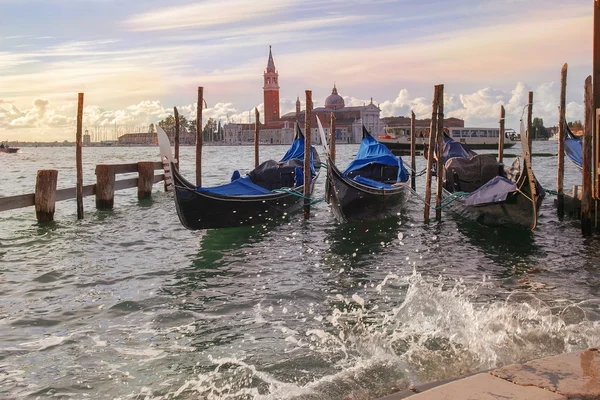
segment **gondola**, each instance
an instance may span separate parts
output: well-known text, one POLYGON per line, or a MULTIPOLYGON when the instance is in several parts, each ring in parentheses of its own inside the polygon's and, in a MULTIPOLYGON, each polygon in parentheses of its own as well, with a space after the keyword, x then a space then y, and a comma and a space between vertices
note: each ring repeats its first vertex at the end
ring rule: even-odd
MULTIPOLYGON (((170 160, 177 213, 182 225, 188 229, 193 230, 225 228, 259 224, 278 219, 302 207, 304 184, 303 169, 304 147, 304 137, 298 126, 295 139, 280 162, 270 160, 263 163, 242 178, 237 170, 235 171, 230 182, 216 187, 197 187, 185 179, 175 166, 170 150, 169 140, 161 128, 158 135, 161 150, 161 157, 170 160)), ((320 171, 320 159, 315 149, 311 146, 311 193, 320 171)))
POLYGON ((401 158, 396 156, 384 145, 375 140, 363 125, 363 137, 357 155, 344 172, 340 171, 328 155, 326 189, 326 200, 330 205, 335 218, 341 222, 357 219, 366 219, 390 216, 405 199, 409 190, 408 180, 409 176, 401 158))
POLYGON ((445 135, 443 151, 444 164, 443 179, 443 203, 449 211, 456 213, 485 225, 507 225, 521 227, 533 230, 537 224, 538 211, 545 194, 544 190, 537 181, 530 165, 531 155, 527 138, 522 133, 523 157, 523 166, 521 170, 518 157, 510 168, 498 163, 493 154, 477 154, 467 148, 462 144, 445 135))

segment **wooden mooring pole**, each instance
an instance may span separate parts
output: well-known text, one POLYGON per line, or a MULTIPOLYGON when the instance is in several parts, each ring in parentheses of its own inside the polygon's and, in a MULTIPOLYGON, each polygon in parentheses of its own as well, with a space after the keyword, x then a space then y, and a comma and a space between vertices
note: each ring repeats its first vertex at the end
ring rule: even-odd
POLYGON ((259 141, 260 119, 260 114, 257 108, 255 106, 255 122, 254 143, 255 163, 255 167, 256 169, 259 165, 259 141))
POLYGON ((179 114, 177 108, 178 107, 174 107, 175 127, 174 144, 175 150, 175 163, 178 170, 179 168, 179 157, 180 133, 179 114))
POLYGON ((95 195, 96 201, 96 208, 101 210, 106 209, 110 210, 114 207, 115 177, 114 165, 97 165, 95 170, 96 176, 96 191, 95 195))
POLYGON ((410 145, 411 161, 411 188, 416 191, 416 144, 415 121, 415 114, 412 110, 411 112, 410 135, 411 141, 410 145))
MULTIPOLYGON (((600 200, 600 134, 598 124, 598 111, 600 107, 600 0, 594 0, 593 23, 593 82, 592 80, 593 87, 592 96, 593 94, 592 106, 594 123, 592 127, 593 153, 593 162, 591 170, 592 176, 593 196, 596 200, 600 200)), ((597 202, 593 207, 597 209, 597 202)))
POLYGON ((442 203, 442 196, 443 186, 442 186, 444 174, 443 151, 443 145, 444 141, 443 138, 444 134, 443 130, 444 118, 444 99, 443 101, 444 84, 440 85, 437 85, 438 97, 437 129, 436 130, 437 152, 437 174, 436 181, 437 185, 436 188, 436 220, 441 222, 442 215, 442 211, 441 207, 442 203))
POLYGON ((333 112, 331 113, 330 114, 330 157, 332 162, 335 163, 336 155, 336 118, 333 112))
POLYGON ((585 81, 584 92, 584 132, 583 141, 582 186, 581 215, 581 228, 583 236, 589 236, 592 234, 593 224, 592 189, 592 135, 595 113, 593 109, 592 78, 590 75, 585 81))
POLYGON ((505 130, 505 109, 503 105, 501 105, 499 126, 499 132, 498 155, 498 163, 503 163, 504 140, 505 130))
POLYGON ((558 216, 562 218, 564 215, 564 177, 565 157, 564 153, 565 149, 566 125, 566 90, 568 66, 566 62, 562 67, 561 74, 560 107, 559 108, 558 135, 558 160, 556 186, 557 194, 557 208, 558 216))
POLYGON ((77 122, 76 141, 76 169, 77 173, 76 190, 77 214, 77 219, 84 219, 83 198, 83 177, 82 154, 82 134, 83 130, 82 127, 83 115, 84 93, 79 93, 78 96, 77 122))
POLYGON ((430 213, 431 191, 432 172, 433 164, 435 140, 435 132, 437 129, 437 122, 438 100, 437 96, 438 92, 437 85, 434 90, 434 94, 432 102, 432 117, 431 121, 427 154, 426 186, 425 191, 425 198, 424 219, 427 223, 429 221, 430 213))
POLYGON ((531 161, 532 147, 533 135, 532 128, 533 130, 532 123, 532 117, 533 97, 533 93, 534 92, 530 91, 528 97, 528 102, 527 125, 527 133, 528 147, 530 156, 528 162, 530 167, 532 166, 531 161))
POLYGON ((202 122, 203 98, 203 87, 198 87, 197 111, 196 130, 196 185, 200 187, 202 186, 202 149, 203 141, 202 122))
POLYGON ((305 138, 304 149, 304 197, 305 195, 303 210, 305 219, 310 219, 310 206, 311 184, 311 130, 312 98, 312 91, 306 90, 305 128, 304 134, 305 138))
POLYGON ((55 211, 56 193, 58 170, 40 170, 37 172, 35 194, 35 204, 36 216, 39 223, 45 223, 53 221, 55 211))
POLYGON ((138 176, 138 199, 141 200, 146 199, 151 197, 152 189, 154 182, 154 162, 137 162, 138 176))

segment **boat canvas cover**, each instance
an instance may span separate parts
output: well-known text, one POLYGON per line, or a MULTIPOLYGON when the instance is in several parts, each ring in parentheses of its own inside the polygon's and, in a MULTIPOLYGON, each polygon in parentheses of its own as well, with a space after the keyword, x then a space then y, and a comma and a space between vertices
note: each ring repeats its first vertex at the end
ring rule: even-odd
POLYGON ((582 143, 582 139, 575 136, 570 130, 568 125, 566 129, 565 146, 565 153, 573 163, 575 163, 581 169, 583 165, 582 143))
POLYGON ((444 163, 451 158, 469 158, 473 155, 468 151, 462 143, 455 141, 451 138, 445 135, 444 136, 443 155, 443 159, 444 163))
POLYGON ((362 139, 358 152, 355 158, 344 172, 344 176, 346 176, 350 173, 361 169, 371 164, 378 164, 398 167, 397 182, 404 182, 408 181, 408 172, 404 166, 401 157, 396 156, 384 145, 380 143, 370 135, 368 135, 362 139))
MULTIPOLYGON (((281 160, 281 162, 285 162, 293 159, 297 159, 304 160, 304 137, 294 140, 291 146, 281 160)), ((312 151, 311 152, 311 173, 316 176, 316 172, 314 167, 315 163, 315 152, 314 147, 311 146, 312 151)), ((316 160, 319 162, 321 160, 316 160)))
POLYGON ((395 188, 391 185, 381 182, 363 177, 359 175, 353 178, 353 180, 362 184, 372 187, 382 189, 392 189, 395 188))
POLYGON ((472 193, 464 199, 464 204, 472 206, 500 202, 505 201, 509 194, 516 191, 517 189, 515 182, 501 176, 497 176, 472 193))
POLYGON ((234 180, 230 183, 214 187, 198 187, 195 189, 199 192, 209 192, 215 194, 234 196, 249 196, 258 195, 271 194, 272 192, 252 182, 248 176, 234 180))

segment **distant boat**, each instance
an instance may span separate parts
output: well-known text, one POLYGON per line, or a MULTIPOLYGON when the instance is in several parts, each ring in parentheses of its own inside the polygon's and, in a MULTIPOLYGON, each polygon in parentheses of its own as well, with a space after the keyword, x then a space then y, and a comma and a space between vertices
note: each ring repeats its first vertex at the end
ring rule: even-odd
MULTIPOLYGON (((450 127, 445 129, 449 137, 458 142, 469 147, 471 149, 498 149, 499 128, 482 128, 460 127, 450 127)), ((410 136, 410 129, 406 129, 404 135, 396 135, 391 132, 390 128, 385 128, 386 134, 378 136, 377 140, 391 150, 410 150, 411 137, 410 136)), ((504 148, 508 148, 513 147, 520 138, 513 129, 506 129, 505 133, 504 148)), ((424 146, 428 140, 428 135, 421 135, 416 138, 416 150, 424 150, 424 146)))
POLYGON ((12 154, 13 153, 17 153, 19 150, 19 148, 11 147, 7 146, 9 145, 0 144, 0 153, 8 153, 12 154))

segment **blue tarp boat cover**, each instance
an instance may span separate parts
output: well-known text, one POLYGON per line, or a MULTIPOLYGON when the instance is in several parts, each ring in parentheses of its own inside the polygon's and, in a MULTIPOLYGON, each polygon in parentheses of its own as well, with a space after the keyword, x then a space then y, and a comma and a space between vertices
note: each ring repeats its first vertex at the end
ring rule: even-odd
POLYGON ((565 153, 573 163, 575 163, 581 169, 583 164, 582 145, 582 139, 575 136, 570 130, 568 125, 566 129, 565 146, 565 153))
POLYGON ((393 166, 398 166, 398 171, 397 182, 404 182, 408 181, 409 176, 408 172, 404 166, 401 157, 396 156, 384 145, 380 143, 370 135, 366 135, 362 140, 357 154, 355 158, 344 172, 344 176, 350 172, 358 170, 372 163, 377 164, 393 166))
POLYGON ((271 194, 272 192, 260 186, 253 183, 248 176, 234 180, 230 183, 214 187, 197 187, 197 191, 202 192, 208 192, 216 194, 235 196, 271 194))
POLYGON ((463 200, 466 205, 477 205, 505 201, 508 195, 509 194, 517 190, 516 184, 512 181, 501 176, 497 176, 476 190, 463 200))
POLYGON ((445 135, 444 136, 443 155, 443 159, 444 163, 451 158, 469 158, 473 155, 459 142, 455 141, 451 138, 445 135))
MULTIPOLYGON (((304 137, 294 140, 294 141, 289 149, 280 161, 283 162, 293 159, 299 159, 304 160, 304 137)), ((314 157, 311 151, 311 171, 313 175, 317 174, 314 168, 314 157)))
POLYGON ((393 187, 394 186, 381 182, 357 175, 357 176, 353 177, 353 180, 365 185, 376 188, 383 189, 392 189, 393 187))

